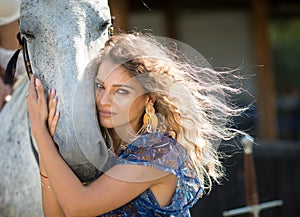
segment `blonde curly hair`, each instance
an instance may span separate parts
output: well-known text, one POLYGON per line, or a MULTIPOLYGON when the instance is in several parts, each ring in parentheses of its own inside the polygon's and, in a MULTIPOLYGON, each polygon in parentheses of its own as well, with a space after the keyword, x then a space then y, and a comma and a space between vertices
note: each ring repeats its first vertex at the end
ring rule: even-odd
POLYGON ((240 110, 224 100, 229 96, 239 93, 239 89, 233 88, 225 82, 221 83, 223 77, 230 74, 230 71, 222 72, 218 72, 212 69, 204 59, 192 60, 187 56, 178 53, 177 43, 171 42, 168 46, 168 41, 160 40, 150 35, 138 33, 127 34, 123 34, 112 36, 106 43, 105 47, 102 52, 102 61, 107 59, 121 65, 129 71, 142 85, 147 93, 154 93, 156 98, 154 106, 156 111, 160 117, 160 124, 158 128, 163 131, 169 132, 178 142, 186 148, 197 170, 197 174, 202 181, 203 188, 211 190, 212 180, 219 182, 220 178, 224 176, 224 172, 217 147, 221 141, 232 139, 239 131, 228 127, 233 117, 241 113, 241 108, 240 110))

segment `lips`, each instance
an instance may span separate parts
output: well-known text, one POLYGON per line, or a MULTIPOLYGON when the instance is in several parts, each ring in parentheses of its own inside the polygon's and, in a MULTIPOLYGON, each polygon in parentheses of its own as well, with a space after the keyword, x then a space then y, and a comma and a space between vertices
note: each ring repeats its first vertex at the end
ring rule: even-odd
POLYGON ((99 113, 100 116, 103 117, 110 117, 116 114, 117 113, 112 112, 109 110, 100 110, 99 113))

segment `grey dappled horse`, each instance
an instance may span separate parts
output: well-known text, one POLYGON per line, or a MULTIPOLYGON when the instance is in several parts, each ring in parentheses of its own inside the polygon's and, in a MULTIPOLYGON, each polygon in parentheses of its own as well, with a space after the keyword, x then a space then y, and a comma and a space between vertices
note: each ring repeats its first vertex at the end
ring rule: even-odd
MULTIPOLYGON (((99 129, 95 107, 93 91, 93 78, 97 70, 98 64, 95 58, 109 36, 108 31, 111 19, 107 0, 23 0, 21 4, 20 27, 22 35, 26 38, 32 67, 34 74, 41 79, 46 88, 56 89, 59 100, 58 110, 61 112, 61 116, 55 140, 63 157, 83 182, 90 181, 98 176, 107 156, 104 143, 99 129)), ((39 169, 31 147, 25 95, 29 84, 28 80, 25 75, 16 87, 10 102, 6 104, 0 114, 0 216, 11 217, 21 216, 26 217, 42 217, 39 169)))

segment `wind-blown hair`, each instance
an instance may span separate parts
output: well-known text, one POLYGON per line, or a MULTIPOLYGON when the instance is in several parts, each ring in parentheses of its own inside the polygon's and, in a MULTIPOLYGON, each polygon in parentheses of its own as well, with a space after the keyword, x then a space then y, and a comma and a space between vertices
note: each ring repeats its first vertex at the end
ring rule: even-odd
POLYGON ((168 132, 175 137, 177 141, 187 149, 197 169, 197 173, 202 181, 202 187, 211 189, 212 184, 212 180, 219 181, 224 174, 223 169, 217 149, 222 140, 228 140, 234 137, 237 131, 228 127, 232 117, 239 114, 240 110, 224 100, 229 96, 237 94, 238 90, 225 83, 221 84, 222 77, 231 72, 218 72, 212 69, 207 62, 202 59, 198 61, 193 61, 183 55, 179 55, 175 48, 173 50, 159 42, 152 36, 139 33, 134 34, 122 34, 111 37, 106 43, 105 47, 102 52, 102 61, 107 59, 123 66, 141 83, 147 93, 153 93, 155 96, 155 102, 154 107, 159 116, 160 121, 159 130, 168 132))

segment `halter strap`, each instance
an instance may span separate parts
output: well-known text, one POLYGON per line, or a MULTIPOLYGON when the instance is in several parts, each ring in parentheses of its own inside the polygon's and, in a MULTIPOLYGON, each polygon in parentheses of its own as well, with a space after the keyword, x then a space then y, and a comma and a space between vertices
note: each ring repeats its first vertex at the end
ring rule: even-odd
MULTIPOLYGON (((23 51, 23 56, 25 64, 26 71, 28 76, 29 81, 32 74, 33 76, 33 73, 30 60, 29 57, 27 45, 27 41, 25 37, 20 37, 22 41, 23 51)), ((20 34, 19 32, 18 34, 20 34)))
POLYGON ((23 50, 23 56, 25 64, 26 71, 29 79, 30 79, 30 75, 32 75, 33 74, 29 57, 27 46, 27 42, 25 38, 26 37, 22 37, 20 31, 17 35, 17 38, 19 43, 19 47, 13 55, 9 61, 5 72, 4 79, 4 83, 6 84, 13 85, 16 69, 18 58, 20 51, 23 50))

